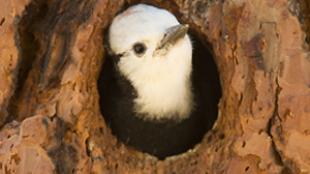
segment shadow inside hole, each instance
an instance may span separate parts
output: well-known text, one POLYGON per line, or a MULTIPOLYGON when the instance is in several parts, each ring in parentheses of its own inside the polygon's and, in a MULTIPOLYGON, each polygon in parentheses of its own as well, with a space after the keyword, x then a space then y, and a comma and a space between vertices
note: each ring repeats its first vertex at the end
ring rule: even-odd
POLYGON ((134 116, 133 108, 134 100, 137 95, 130 83, 124 77, 119 75, 115 69, 112 61, 113 57, 106 55, 98 83, 100 98, 100 105, 101 111, 108 125, 111 129, 113 134, 123 143, 143 152, 148 153, 162 159, 172 155, 183 153, 192 148, 201 141, 206 132, 211 129, 217 118, 218 110, 217 106, 221 95, 221 88, 217 68, 209 48, 198 39, 194 33, 190 33, 193 44, 193 58, 192 67, 193 65, 192 80, 194 96, 196 104, 195 108, 196 112, 188 119, 177 123, 168 121, 160 122, 151 122, 140 119, 134 116))

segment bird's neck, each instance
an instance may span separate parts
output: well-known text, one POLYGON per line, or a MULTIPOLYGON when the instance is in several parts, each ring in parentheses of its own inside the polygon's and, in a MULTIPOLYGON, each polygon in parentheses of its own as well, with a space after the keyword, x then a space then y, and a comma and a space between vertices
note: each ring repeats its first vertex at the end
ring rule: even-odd
POLYGON ((191 88, 192 84, 191 85, 190 71, 186 74, 172 74, 158 75, 152 78, 147 78, 141 81, 134 81, 133 86, 137 92, 137 96, 134 100, 134 108, 135 112, 144 117, 146 117, 142 119, 152 120, 156 120, 171 119, 181 120, 189 117, 193 107, 193 96, 191 88))

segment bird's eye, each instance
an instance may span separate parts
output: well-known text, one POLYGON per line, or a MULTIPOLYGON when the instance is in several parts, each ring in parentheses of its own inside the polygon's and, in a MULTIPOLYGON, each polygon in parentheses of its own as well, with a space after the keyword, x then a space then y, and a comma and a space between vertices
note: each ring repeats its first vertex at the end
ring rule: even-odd
POLYGON ((141 43, 135 43, 133 47, 134 52, 138 55, 140 55, 140 56, 144 54, 146 50, 146 48, 145 44, 141 43))

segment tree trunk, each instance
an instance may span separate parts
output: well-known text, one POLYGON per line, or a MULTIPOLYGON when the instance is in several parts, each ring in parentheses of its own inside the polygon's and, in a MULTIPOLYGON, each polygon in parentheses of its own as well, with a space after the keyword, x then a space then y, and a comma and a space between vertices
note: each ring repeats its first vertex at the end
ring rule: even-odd
POLYGON ((101 0, 0 0, 0 160, 0 173, 65 173, 197 173, 210 174, 225 173, 229 174, 254 173, 260 174, 275 173, 310 173, 310 56, 309 52, 310 32, 310 4, 308 0, 174 0, 166 1, 156 0, 142 1, 171 10, 183 22, 189 24, 201 40, 211 45, 219 73, 222 91, 218 118, 212 130, 206 133, 201 143, 189 152, 162 160, 137 151, 124 145, 115 138, 106 124, 100 110, 97 81, 105 55, 105 31, 116 13, 128 6, 141 1, 135 0, 121 0, 117 1, 101 0))

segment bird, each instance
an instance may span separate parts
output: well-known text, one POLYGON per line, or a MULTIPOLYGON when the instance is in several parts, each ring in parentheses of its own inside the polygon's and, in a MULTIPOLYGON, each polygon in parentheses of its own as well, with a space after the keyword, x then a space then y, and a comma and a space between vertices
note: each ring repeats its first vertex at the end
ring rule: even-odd
POLYGON ((193 66, 192 61, 193 47, 192 42, 188 33, 189 29, 189 25, 180 23, 176 17, 169 11, 155 6, 144 4, 138 4, 130 7, 116 16, 112 21, 107 34, 108 41, 109 57, 105 60, 104 71, 99 83, 103 86, 100 100, 103 115, 112 131, 113 134, 123 143, 136 149, 154 156, 160 159, 185 152, 194 147, 202 138, 206 131, 211 126, 208 122, 208 118, 205 113, 205 107, 199 103, 199 92, 196 94, 193 81, 193 66))

